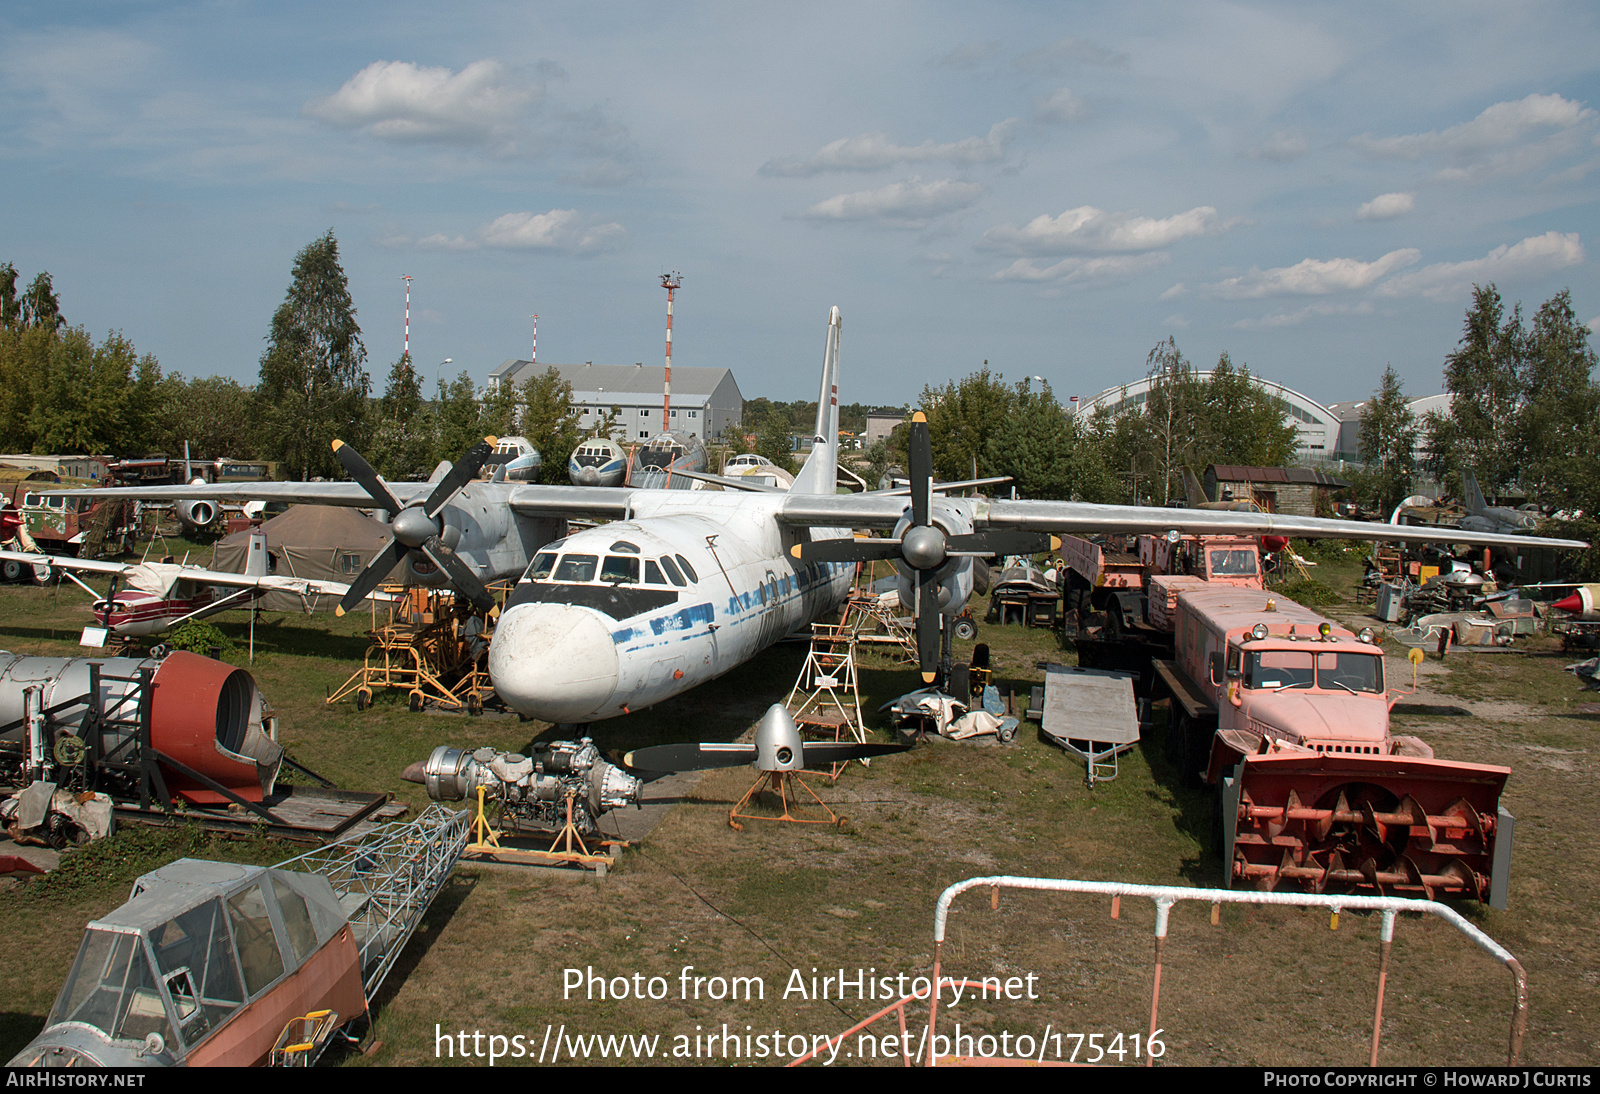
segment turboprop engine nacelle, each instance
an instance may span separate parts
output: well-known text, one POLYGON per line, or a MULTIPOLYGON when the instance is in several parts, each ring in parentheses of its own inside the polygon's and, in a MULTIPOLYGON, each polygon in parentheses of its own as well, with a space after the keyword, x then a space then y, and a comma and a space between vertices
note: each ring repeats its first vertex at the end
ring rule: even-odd
MULTIPOLYGON (((215 501, 203 500, 177 501, 175 508, 177 519, 186 533, 204 533, 212 531, 221 513, 221 509, 215 501)), ((191 478, 189 486, 206 486, 206 479, 199 477, 191 478)))
POLYGON ((896 560, 901 605, 908 609, 914 604, 918 570, 934 569, 938 579, 937 593, 940 612, 948 617, 959 614, 972 594, 974 586, 974 558, 966 556, 946 556, 945 543, 952 536, 971 534, 973 525, 962 512, 935 499, 930 510, 931 525, 915 529, 909 512, 897 523, 891 538, 902 539, 903 560, 896 560))
POLYGON ((411 765, 402 776, 409 781, 425 783, 430 798, 444 803, 474 798, 481 786, 486 798, 501 801, 504 814, 520 822, 515 826, 557 830, 566 823, 566 800, 572 799, 572 822, 585 834, 597 833, 597 817, 613 809, 637 803, 642 780, 603 760, 589 737, 576 742, 555 742, 529 756, 484 747, 469 751, 443 746, 436 747, 424 763, 411 765))

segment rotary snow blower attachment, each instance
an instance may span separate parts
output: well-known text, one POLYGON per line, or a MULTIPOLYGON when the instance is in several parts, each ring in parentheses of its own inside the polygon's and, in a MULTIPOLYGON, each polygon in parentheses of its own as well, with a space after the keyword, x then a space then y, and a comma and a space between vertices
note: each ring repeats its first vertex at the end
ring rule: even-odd
POLYGON ((1497 803, 1511 770, 1505 767, 1445 761, 1420 756, 1277 752, 1246 755, 1222 785, 1220 799, 1221 844, 1230 860, 1229 886, 1275 891, 1279 889, 1480 900, 1499 910, 1506 908, 1514 817, 1497 803))

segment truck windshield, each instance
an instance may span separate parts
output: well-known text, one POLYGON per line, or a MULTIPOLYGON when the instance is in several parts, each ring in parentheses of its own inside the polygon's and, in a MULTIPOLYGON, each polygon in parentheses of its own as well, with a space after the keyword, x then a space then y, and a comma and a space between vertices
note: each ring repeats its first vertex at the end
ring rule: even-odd
POLYGON ((1215 549, 1209 551, 1209 564, 1211 573, 1220 576, 1255 576, 1258 571, 1256 552, 1248 549, 1215 549))
POLYGON ((1266 650, 1247 653, 1244 660, 1244 686, 1253 689, 1317 688, 1354 693, 1381 693, 1384 689, 1380 655, 1345 651, 1302 650, 1266 650))

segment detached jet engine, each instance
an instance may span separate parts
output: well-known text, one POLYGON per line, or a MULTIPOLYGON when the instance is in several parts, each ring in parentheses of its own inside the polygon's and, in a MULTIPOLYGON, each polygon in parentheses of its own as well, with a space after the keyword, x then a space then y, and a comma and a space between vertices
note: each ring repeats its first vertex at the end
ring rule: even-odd
POLYGON ((163 659, 26 657, 0 653, 0 783, 25 787, 41 781, 72 789, 105 791, 120 799, 136 795, 146 772, 158 766, 168 792, 194 805, 227 805, 229 798, 216 787, 258 804, 272 790, 283 756, 253 678, 244 670, 180 650, 163 659))
POLYGON ((451 802, 473 799, 481 786, 486 798, 501 801, 504 821, 511 827, 558 831, 566 824, 566 801, 572 800, 572 822, 582 835, 598 834, 597 819, 610 810, 637 803, 644 781, 605 761, 589 737, 576 742, 554 742, 530 756, 483 747, 470 751, 439 745, 426 761, 413 764, 401 776, 409 782, 425 784, 432 801, 451 802))

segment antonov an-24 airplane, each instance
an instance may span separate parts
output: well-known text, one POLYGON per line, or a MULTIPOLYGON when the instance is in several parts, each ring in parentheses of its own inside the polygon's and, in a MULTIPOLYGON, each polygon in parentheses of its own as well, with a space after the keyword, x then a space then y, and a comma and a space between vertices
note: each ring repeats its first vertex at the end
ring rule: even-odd
POLYGON ((493 445, 483 442, 427 483, 385 483, 350 446, 334 445, 353 482, 133 488, 95 491, 112 496, 239 501, 259 499, 378 508, 391 515, 392 541, 354 582, 345 598, 352 608, 403 562, 406 581, 453 587, 487 606, 486 581, 520 578, 494 629, 488 667, 501 700, 526 716, 557 723, 588 723, 643 709, 735 669, 766 647, 837 608, 848 594, 855 562, 882 557, 899 565, 902 601, 915 613, 921 669, 931 682, 940 656, 941 621, 958 614, 972 591, 975 558, 1050 549, 1050 532, 1229 533, 1582 548, 1583 542, 1257 513, 955 497, 941 493, 964 484, 934 484, 926 421, 913 420, 909 490, 836 494, 840 314, 834 307, 829 320, 813 449, 789 491, 723 479, 724 491, 682 491, 473 481, 493 445), (561 536, 572 516, 609 522, 561 536), (892 529, 889 538, 854 540, 852 529, 892 529))

